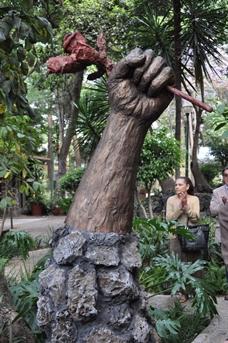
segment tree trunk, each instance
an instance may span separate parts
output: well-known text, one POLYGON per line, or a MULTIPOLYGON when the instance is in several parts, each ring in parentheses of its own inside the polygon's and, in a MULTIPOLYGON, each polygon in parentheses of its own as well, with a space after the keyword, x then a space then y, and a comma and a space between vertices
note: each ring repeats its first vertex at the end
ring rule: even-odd
MULTIPOLYGON (((197 192, 202 192, 208 193, 212 192, 212 188, 211 188, 200 170, 197 157, 199 145, 200 127, 202 123, 202 110, 196 107, 195 106, 196 116, 196 126, 193 139, 193 145, 192 156, 191 169, 194 177, 195 183, 195 187, 197 192)), ((199 62, 196 61, 195 66, 195 70, 196 84, 200 86, 201 98, 204 103, 204 81, 202 69, 199 62)))
MULTIPOLYGON (((174 38, 175 60, 175 85, 177 89, 181 90, 181 72, 182 74, 181 65, 181 36, 180 38, 181 30, 181 1, 179 0, 173 0, 174 23, 174 38)), ((176 117, 175 136, 176 140, 180 142, 181 145, 181 114, 182 104, 181 97, 175 96, 176 112, 176 117)), ((180 165, 176 170, 176 177, 181 175, 180 174, 180 165)))
POLYGON ((65 174, 66 172, 66 163, 69 150, 72 140, 75 134, 75 130, 76 126, 78 111, 77 107, 75 105, 78 101, 80 97, 80 93, 83 79, 83 72, 79 72, 74 76, 73 81, 73 85, 72 90, 70 93, 70 100, 67 96, 64 104, 63 102, 63 108, 65 104, 65 109, 69 109, 69 100, 70 102, 70 111, 68 125, 65 133, 62 138, 62 140, 59 151, 58 158, 58 178, 65 174))
POLYGON ((162 189, 162 193, 166 194, 173 193, 175 190, 175 180, 174 182, 173 178, 169 177, 167 179, 160 181, 159 182, 160 185, 162 189))
POLYGON ((49 189, 51 193, 51 200, 53 196, 53 190, 54 166, 53 146, 52 140, 53 138, 53 121, 51 112, 49 112, 48 115, 48 159, 49 157, 48 164, 48 175, 49 185, 49 189))
POLYGON ((96 150, 82 179, 65 222, 76 229, 83 230, 105 232, 115 232, 120 234, 124 234, 130 231, 133 217, 134 199, 134 194, 136 179, 137 167, 139 162, 139 158, 145 135, 149 127, 136 118, 123 115, 120 113, 112 113, 109 118, 108 123, 96 150))
POLYGON ((196 109, 196 126, 193 139, 192 159, 191 164, 191 169, 194 177, 195 183, 195 187, 197 192, 201 192, 210 193, 212 190, 200 170, 197 157, 198 153, 199 141, 200 130, 201 122, 202 110, 198 109, 196 109))
POLYGON ((138 204, 145 219, 146 218, 147 220, 148 216, 146 210, 142 202, 138 193, 137 187, 136 186, 135 195, 136 201, 138 204))
POLYGON ((73 141, 74 145, 75 161, 77 167, 80 167, 82 163, 82 161, 81 156, 79 143, 76 135, 75 134, 73 141))
POLYGON ((152 186, 146 189, 148 196, 148 206, 149 214, 150 218, 153 218, 154 217, 153 212, 152 201, 151 197, 150 193, 151 195, 151 190, 152 186))

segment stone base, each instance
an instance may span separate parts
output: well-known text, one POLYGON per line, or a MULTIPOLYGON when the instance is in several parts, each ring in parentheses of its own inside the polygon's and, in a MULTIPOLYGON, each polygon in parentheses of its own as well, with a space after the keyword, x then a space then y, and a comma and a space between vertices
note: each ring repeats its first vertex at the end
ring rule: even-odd
POLYGON ((47 334, 47 342, 56 343, 69 343, 73 342, 84 343, 155 343, 153 329, 146 311, 146 307, 136 278, 137 270, 141 265, 141 261, 138 249, 138 241, 135 235, 120 236, 114 233, 93 233, 85 231, 76 231, 67 227, 56 230, 52 241, 53 253, 53 258, 46 269, 40 275, 40 295, 38 303, 37 323, 47 334))

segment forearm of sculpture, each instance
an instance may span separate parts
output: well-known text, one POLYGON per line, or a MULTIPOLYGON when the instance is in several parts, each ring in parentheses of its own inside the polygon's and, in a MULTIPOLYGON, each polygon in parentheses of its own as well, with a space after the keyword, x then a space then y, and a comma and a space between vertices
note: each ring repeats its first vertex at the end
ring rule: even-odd
POLYGON ((132 223, 134 202, 134 194, 139 157, 145 135, 150 126, 170 103, 172 96, 165 88, 167 84, 173 83, 173 75, 172 71, 161 57, 155 57, 151 50, 144 51, 136 49, 114 67, 108 81, 109 101, 112 112, 108 119, 108 123, 97 148, 82 179, 67 217, 66 222, 74 228, 92 231, 126 233, 130 231, 132 223))
POLYGON ((103 134, 100 142, 92 158, 75 196, 73 203, 66 220, 67 224, 74 226, 77 229, 85 229, 91 231, 96 231, 125 233, 131 229, 131 224, 133 215, 134 193, 138 161, 143 142, 147 129, 147 125, 136 118, 113 112, 109 117, 108 124, 103 134))

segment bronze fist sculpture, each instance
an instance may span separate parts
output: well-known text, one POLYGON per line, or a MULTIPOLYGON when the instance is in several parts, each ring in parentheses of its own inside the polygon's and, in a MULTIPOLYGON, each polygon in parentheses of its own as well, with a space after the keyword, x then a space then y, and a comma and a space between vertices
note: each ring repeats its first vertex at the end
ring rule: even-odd
POLYGON ((151 125, 161 114, 169 104, 173 95, 166 90, 166 86, 174 83, 174 78, 172 70, 166 64, 163 58, 155 56, 151 49, 144 52, 140 49, 134 49, 129 55, 116 64, 111 73, 108 82, 111 113, 101 139, 82 179, 65 222, 76 229, 92 231, 126 233, 130 231, 133 217, 134 193, 136 176, 140 153, 147 130, 151 125))
POLYGON ((152 50, 147 50, 143 53, 141 49, 136 48, 125 58, 120 61, 114 68, 109 78, 109 90, 111 107, 114 111, 133 116, 137 118, 150 122, 156 120, 172 100, 173 96, 170 92, 166 90, 166 86, 174 83, 174 75, 171 68, 167 66, 164 59, 159 56, 155 56, 152 50))

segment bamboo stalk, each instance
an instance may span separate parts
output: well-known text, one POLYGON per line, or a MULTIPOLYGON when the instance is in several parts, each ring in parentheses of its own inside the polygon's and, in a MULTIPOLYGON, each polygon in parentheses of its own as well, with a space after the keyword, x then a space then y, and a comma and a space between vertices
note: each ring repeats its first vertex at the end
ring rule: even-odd
POLYGON ((175 95, 180 96, 180 97, 185 99, 190 102, 194 105, 195 105, 203 109, 208 112, 212 112, 213 110, 213 108, 209 105, 206 104, 199 100, 194 98, 187 94, 179 90, 172 86, 167 86, 167 89, 175 95))

